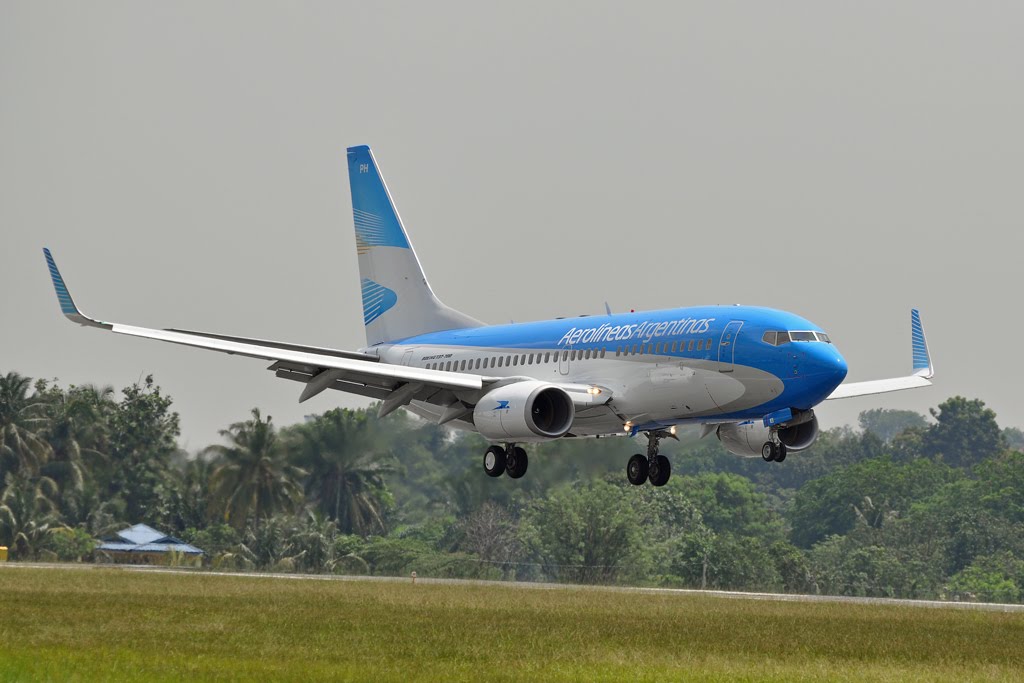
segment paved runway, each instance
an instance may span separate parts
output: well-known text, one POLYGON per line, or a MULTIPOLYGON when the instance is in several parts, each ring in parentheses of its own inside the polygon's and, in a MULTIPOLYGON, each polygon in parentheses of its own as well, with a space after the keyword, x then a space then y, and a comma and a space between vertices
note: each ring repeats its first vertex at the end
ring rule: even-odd
MULTIPOLYGON (((1006 612, 1024 612, 1024 605, 1016 604, 986 603, 817 595, 784 594, 692 589, 630 587, 521 582, 511 582, 417 577, 416 583, 427 585, 459 585, 488 586, 537 590, 577 590, 627 592, 657 594, 787 602, 843 603, 905 607, 938 608, 1006 612)), ((145 566, 96 564, 0 562, 0 569, 44 569, 87 570, 96 569, 203 576, 244 577, 272 580, 356 581, 411 583, 411 577, 353 576, 214 571, 199 569, 179 569, 145 566)))

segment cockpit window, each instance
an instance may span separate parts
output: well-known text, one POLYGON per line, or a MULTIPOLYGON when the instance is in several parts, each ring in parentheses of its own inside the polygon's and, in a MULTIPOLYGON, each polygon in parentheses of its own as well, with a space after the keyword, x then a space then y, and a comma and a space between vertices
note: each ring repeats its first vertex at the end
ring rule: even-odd
POLYGON ((827 334, 821 332, 805 331, 773 331, 769 330, 764 333, 762 339, 763 342, 776 346, 782 345, 791 342, 813 342, 818 341, 828 343, 832 343, 827 334))
POLYGON ((789 333, 785 331, 766 331, 762 338, 763 342, 776 346, 784 344, 790 341, 789 333))

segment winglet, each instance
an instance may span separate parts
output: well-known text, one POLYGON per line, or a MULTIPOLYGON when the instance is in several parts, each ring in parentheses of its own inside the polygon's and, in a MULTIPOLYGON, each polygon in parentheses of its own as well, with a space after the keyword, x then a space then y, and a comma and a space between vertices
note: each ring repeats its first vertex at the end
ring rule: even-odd
POLYGON ((86 326, 100 327, 106 329, 111 329, 112 325, 91 318, 83 314, 76 305, 57 267, 49 249, 43 248, 44 254, 62 313, 69 319, 79 324, 86 326))
POLYGON ((934 377, 935 369, 931 359, 926 339, 918 309, 912 309, 911 314, 912 336, 912 354, 914 375, 929 379, 934 377))

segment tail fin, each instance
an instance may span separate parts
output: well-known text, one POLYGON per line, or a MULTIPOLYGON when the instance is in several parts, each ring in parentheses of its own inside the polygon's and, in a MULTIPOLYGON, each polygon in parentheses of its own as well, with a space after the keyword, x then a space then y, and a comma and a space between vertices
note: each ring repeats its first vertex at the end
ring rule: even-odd
POLYGON ((356 146, 347 149, 350 182, 367 343, 373 345, 435 331, 482 326, 480 322, 446 306, 437 299, 428 283, 386 186, 368 146, 356 146))

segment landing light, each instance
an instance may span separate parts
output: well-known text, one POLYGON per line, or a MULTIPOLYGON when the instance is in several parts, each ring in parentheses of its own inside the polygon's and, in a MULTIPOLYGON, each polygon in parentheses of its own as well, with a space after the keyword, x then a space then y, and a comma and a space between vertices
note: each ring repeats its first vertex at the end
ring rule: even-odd
POLYGON ((587 389, 587 393, 593 396, 596 396, 602 393, 601 391, 602 390, 597 387, 590 387, 587 389))
POLYGON ((633 426, 631 422, 626 422, 623 427, 623 431, 628 433, 632 430, 632 426, 633 426))
POLYGON ((672 425, 669 429, 669 433, 672 435, 676 435, 677 431, 677 427, 676 425, 672 425))

